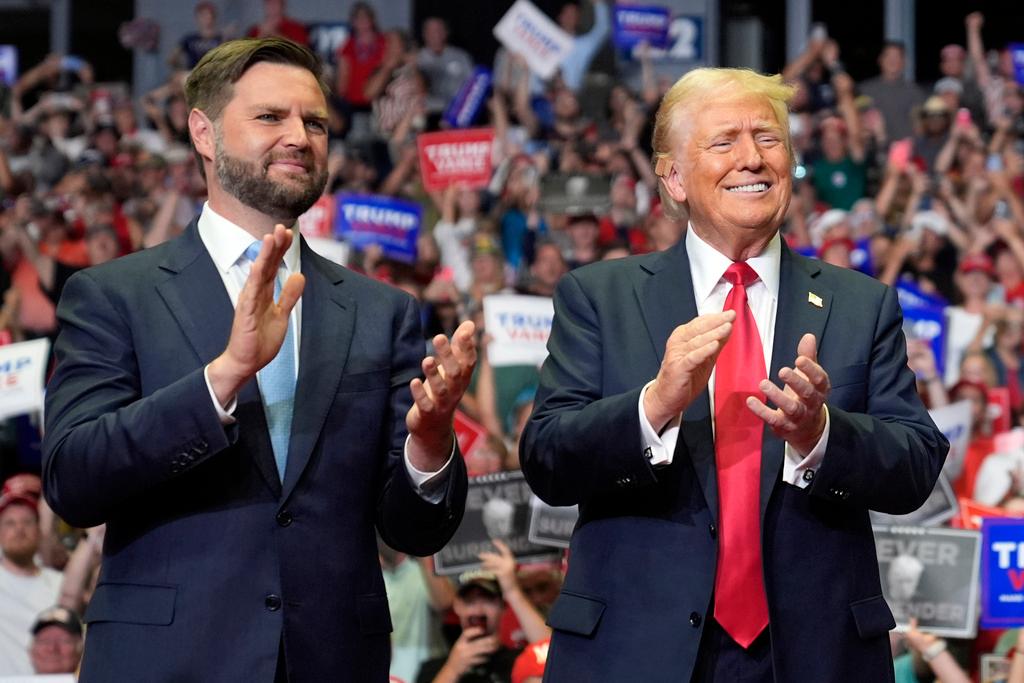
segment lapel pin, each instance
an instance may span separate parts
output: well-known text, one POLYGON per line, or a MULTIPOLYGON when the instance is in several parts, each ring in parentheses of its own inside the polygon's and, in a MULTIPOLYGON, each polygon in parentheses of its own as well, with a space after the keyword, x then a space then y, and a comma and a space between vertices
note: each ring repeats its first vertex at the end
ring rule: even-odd
POLYGON ((808 302, 819 308, 823 308, 823 301, 821 297, 816 294, 812 292, 808 292, 808 302))

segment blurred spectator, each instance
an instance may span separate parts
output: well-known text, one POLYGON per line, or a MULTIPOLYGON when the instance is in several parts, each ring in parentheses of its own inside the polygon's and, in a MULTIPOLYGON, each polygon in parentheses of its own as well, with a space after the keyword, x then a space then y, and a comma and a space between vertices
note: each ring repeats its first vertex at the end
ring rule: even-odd
POLYGON ((582 88, 585 76, 594 57, 603 45, 611 30, 610 10, 605 0, 588 0, 593 9, 594 19, 592 27, 585 33, 578 35, 581 17, 581 3, 577 0, 570 0, 563 4, 557 15, 557 22, 562 29, 574 37, 571 49, 559 68, 561 79, 565 86, 575 92, 582 88))
POLYGON ((890 140, 897 140, 909 137, 913 134, 911 114, 926 98, 926 92, 915 83, 907 81, 904 76, 905 64, 905 49, 903 44, 897 41, 885 41, 878 58, 880 75, 859 83, 859 93, 869 96, 884 118, 886 128, 890 140))
POLYGON ((544 671, 550 643, 550 638, 528 645, 517 658, 514 664, 511 676, 511 683, 541 683, 544 671))
POLYGON ((302 45, 308 45, 308 32, 305 25, 286 15, 286 0, 263 0, 263 19, 261 23, 251 26, 245 35, 248 37, 255 37, 278 36, 286 38, 302 45))
POLYGON ((793 110, 799 112, 805 111, 814 114, 823 110, 832 109, 836 103, 836 96, 833 84, 834 76, 842 72, 843 68, 839 60, 839 46, 837 42, 828 38, 824 31, 813 32, 809 37, 804 51, 783 68, 782 75, 786 81, 799 87, 792 104, 793 110))
POLYGON ((29 655, 31 635, 30 630, 38 614, 58 601, 61 577, 59 572, 39 565, 36 560, 40 542, 38 499, 22 492, 5 491, 0 500, 0 601, 3 607, 0 611, 0 675, 32 674, 32 667, 29 655))
POLYGON ((413 681, 422 664, 429 659, 441 656, 445 650, 438 616, 452 606, 454 591, 448 579, 434 575, 432 560, 428 558, 413 558, 391 549, 378 537, 378 551, 388 599, 393 629, 391 638, 392 648, 390 674, 406 681, 413 681))
POLYGON ((34 673, 38 675, 73 674, 77 672, 83 649, 83 630, 81 621, 76 614, 67 608, 57 606, 48 609, 39 614, 31 630, 32 638, 29 654, 34 673))
POLYGON ((541 241, 534 248, 534 259, 529 268, 529 275, 521 289, 522 293, 538 296, 551 297, 559 280, 568 270, 568 266, 558 245, 550 241, 541 241))
POLYGON ((215 3, 204 0, 195 4, 194 15, 197 31, 183 35, 167 60, 171 68, 189 70, 196 66, 204 54, 224 41, 224 35, 217 25, 217 11, 215 3))
POLYGON ((914 138, 913 147, 913 158, 922 160, 925 172, 931 173, 934 169, 936 161, 940 152, 945 146, 950 134, 951 124, 955 110, 949 106, 945 99, 937 95, 931 95, 924 103, 921 109, 921 134, 914 138))
POLYGON ((961 365, 961 379, 949 389, 950 401, 954 403, 964 400, 970 401, 971 411, 971 432, 962 470, 959 477, 952 483, 957 496, 970 498, 974 496, 977 474, 985 459, 993 452, 994 446, 992 418, 988 403, 988 391, 991 385, 984 379, 978 378, 978 369, 991 371, 991 367, 986 357, 981 352, 967 352, 961 365))
POLYGON ((366 2, 356 2, 350 10, 349 21, 352 31, 348 39, 336 55, 337 70, 335 84, 335 92, 342 105, 342 113, 351 119, 349 136, 353 138, 364 138, 370 135, 369 113, 371 109, 372 99, 367 93, 367 84, 374 73, 383 65, 389 41, 377 25, 375 9, 366 2))
POLYGON ((960 364, 965 352, 978 334, 990 335, 985 319, 994 280, 994 269, 990 258, 986 253, 966 254, 961 260, 954 279, 957 290, 957 304, 945 308, 945 314, 947 327, 944 383, 949 386, 955 384, 960 376, 960 364))
POLYGON ((427 102, 427 110, 435 115, 441 113, 456 94, 473 69, 473 62, 470 56, 462 49, 448 44, 449 31, 447 23, 442 17, 432 16, 425 19, 422 26, 423 47, 418 52, 416 62, 418 67, 426 75, 429 91, 427 102))
POLYGON ((568 217, 566 229, 570 240, 570 249, 568 254, 567 263, 570 270, 599 260, 600 256, 598 249, 599 226, 596 217, 591 214, 568 217))
POLYGON ((819 200, 834 208, 850 210, 857 201, 865 196, 867 179, 867 167, 865 161, 865 148, 860 129, 860 118, 854 104, 852 79, 843 72, 833 78, 839 98, 839 109, 843 118, 829 117, 820 123, 820 144, 822 155, 812 165, 811 170, 815 192, 819 200))
POLYGON ((463 631, 447 656, 428 661, 422 666, 416 679, 417 683, 507 683, 511 678, 511 670, 518 652, 504 647, 500 644, 496 631, 503 607, 502 592, 498 579, 493 573, 480 570, 462 574, 459 578, 459 584, 453 607, 463 631))
POLYGON ((894 659, 895 683, 923 683, 934 680, 943 683, 970 683, 970 678, 948 649, 948 642, 932 634, 917 630, 917 619, 913 618, 909 629, 903 637, 910 651, 894 659))

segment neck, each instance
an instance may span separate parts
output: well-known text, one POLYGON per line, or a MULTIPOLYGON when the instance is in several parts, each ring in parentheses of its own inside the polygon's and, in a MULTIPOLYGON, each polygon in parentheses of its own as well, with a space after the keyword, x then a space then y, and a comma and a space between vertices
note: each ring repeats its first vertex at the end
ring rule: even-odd
POLYGON ((4 556, 0 560, 0 564, 11 573, 22 576, 34 576, 39 573, 39 569, 35 563, 34 558, 30 557, 23 559, 4 556))
POLYGON ((734 262, 745 261, 761 254, 774 236, 775 231, 765 235, 759 234, 748 239, 728 240, 717 232, 706 230, 691 220, 690 224, 698 237, 734 262))
MULTIPOLYGON (((247 231, 257 239, 262 239, 263 235, 271 234, 277 224, 281 224, 288 228, 292 228, 296 222, 295 218, 290 219, 276 218, 262 213, 251 207, 240 202, 237 198, 223 190, 217 183, 208 183, 208 202, 210 206, 216 213, 247 231)), ((208 180, 213 169, 207 168, 208 180)))

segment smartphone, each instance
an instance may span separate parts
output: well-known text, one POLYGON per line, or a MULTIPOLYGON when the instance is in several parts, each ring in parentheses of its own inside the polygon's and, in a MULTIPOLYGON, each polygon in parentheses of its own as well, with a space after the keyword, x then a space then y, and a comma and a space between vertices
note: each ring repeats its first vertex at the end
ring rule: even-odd
POLYGON ((896 170, 901 171, 905 170, 908 164, 910 157, 912 142, 910 138, 895 141, 890 145, 889 154, 889 162, 896 170))
POLYGON ((972 118, 969 110, 962 107, 958 109, 955 122, 956 128, 967 130, 972 124, 972 118))
POLYGON ((1002 155, 999 153, 990 153, 987 158, 986 163, 986 171, 991 172, 1001 172, 1003 169, 1003 164, 1002 155))
POLYGON ((824 23, 816 22, 813 26, 810 33, 810 40, 814 42, 820 42, 825 41, 828 37, 827 29, 824 23))
POLYGON ((467 627, 478 627, 484 630, 484 633, 480 634, 478 638, 486 635, 486 630, 487 620, 485 615, 470 615, 467 619, 467 627))

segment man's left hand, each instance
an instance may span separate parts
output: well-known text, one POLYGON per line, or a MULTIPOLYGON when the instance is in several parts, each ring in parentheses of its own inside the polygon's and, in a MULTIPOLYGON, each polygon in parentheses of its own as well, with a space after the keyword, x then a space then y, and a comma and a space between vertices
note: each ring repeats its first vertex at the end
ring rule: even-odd
POLYGON ((793 368, 786 367, 780 370, 779 377, 785 384, 785 390, 781 389, 767 379, 761 382, 760 387, 766 398, 777 407, 773 410, 755 397, 747 397, 747 407, 769 425, 774 433, 802 455, 807 455, 820 440, 826 422, 824 405, 830 389, 830 381, 827 373, 817 362, 816 338, 811 334, 804 334, 798 345, 798 355, 793 368))
POLYGON ((470 381, 477 359, 477 354, 474 323, 467 321, 462 323, 454 333, 450 342, 444 335, 437 335, 433 340, 436 355, 425 358, 422 363, 425 380, 416 378, 411 381, 410 388, 414 402, 406 417, 406 424, 411 437, 409 443, 409 458, 414 468, 427 472, 437 471, 445 464, 451 452, 453 435, 452 426, 454 412, 470 381))

